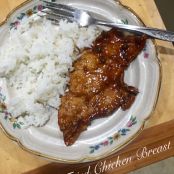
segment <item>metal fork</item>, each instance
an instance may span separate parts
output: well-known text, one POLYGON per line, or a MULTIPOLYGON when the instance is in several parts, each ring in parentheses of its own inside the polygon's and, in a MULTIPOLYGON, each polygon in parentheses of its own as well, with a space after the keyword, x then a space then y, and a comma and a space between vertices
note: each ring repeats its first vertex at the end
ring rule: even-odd
POLYGON ((130 32, 142 34, 145 34, 153 38, 154 38, 167 41, 174 42, 174 32, 163 30, 155 28, 145 27, 130 25, 122 24, 111 22, 100 20, 93 17, 92 16, 89 12, 70 6, 63 4, 59 4, 55 2, 51 2, 44 0, 40 0, 45 3, 44 5, 45 9, 41 11, 46 14, 47 18, 56 22, 59 22, 60 19, 66 19, 69 21, 75 21, 82 27, 87 27, 90 25, 101 25, 109 27, 115 27, 119 29, 125 30, 130 32))

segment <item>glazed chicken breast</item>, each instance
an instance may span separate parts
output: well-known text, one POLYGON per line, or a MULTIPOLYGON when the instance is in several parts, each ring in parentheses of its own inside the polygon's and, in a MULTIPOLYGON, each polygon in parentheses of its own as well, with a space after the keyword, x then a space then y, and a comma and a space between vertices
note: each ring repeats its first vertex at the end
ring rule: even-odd
POLYGON ((115 29, 111 29, 110 31, 103 31, 94 42, 91 48, 87 48, 82 52, 80 57, 74 64, 74 70, 70 74, 69 90, 65 94, 61 99, 61 104, 60 108, 58 112, 58 122, 60 129, 63 133, 65 144, 68 146, 73 144, 77 139, 82 132, 87 129, 93 119, 104 117, 111 115, 114 111, 121 107, 123 111, 130 108, 134 101, 138 91, 135 87, 129 86, 124 82, 124 72, 128 67, 132 61, 136 58, 145 46, 146 39, 146 35, 139 36, 131 35, 127 35, 115 29))

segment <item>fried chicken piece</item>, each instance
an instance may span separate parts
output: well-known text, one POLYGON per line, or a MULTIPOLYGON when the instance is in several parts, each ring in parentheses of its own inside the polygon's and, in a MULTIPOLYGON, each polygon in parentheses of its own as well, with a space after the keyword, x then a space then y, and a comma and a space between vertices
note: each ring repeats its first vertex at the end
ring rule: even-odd
POLYGON ((82 53, 80 58, 74 63, 74 71, 70 73, 70 77, 69 90, 61 99, 61 104, 58 115, 58 122, 60 129, 63 133, 65 143, 67 146, 71 145, 76 141, 80 134, 82 132, 87 129, 93 119, 109 116, 111 114, 120 107, 124 110, 129 109, 133 103, 139 90, 124 83, 124 72, 128 67, 131 62, 135 59, 145 46, 146 36, 126 36, 121 32, 115 29, 113 29, 107 32, 102 32, 100 36, 96 40, 93 44, 92 48, 85 49, 82 53))
POLYGON ((61 106, 61 107, 59 111, 59 117, 58 121, 60 128, 64 135, 64 140, 66 145, 70 145, 74 143, 74 140, 78 138, 80 132, 84 131, 87 127, 89 123, 89 119, 91 119, 87 116, 90 114, 90 110, 88 109, 87 104, 88 104, 84 97, 79 97, 75 96, 71 93, 67 92, 65 96, 62 97, 62 101, 61 102, 65 105, 61 106))
POLYGON ((92 108, 89 110, 92 110, 91 119, 94 119, 98 117, 103 117, 107 116, 120 107, 124 110, 128 109, 132 104, 133 103, 138 92, 139 91, 135 88, 127 86, 123 87, 119 86, 116 85, 118 84, 112 84, 103 91, 93 97, 90 101, 89 106, 92 108))

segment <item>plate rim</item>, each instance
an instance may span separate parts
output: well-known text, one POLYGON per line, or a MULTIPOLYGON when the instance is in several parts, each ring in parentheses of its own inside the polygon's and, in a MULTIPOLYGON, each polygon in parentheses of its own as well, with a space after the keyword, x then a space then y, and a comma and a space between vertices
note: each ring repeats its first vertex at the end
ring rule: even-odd
MULTIPOLYGON (((100 160, 106 157, 108 157, 112 155, 119 150, 127 145, 132 141, 141 133, 144 128, 146 123, 154 112, 156 108, 159 97, 160 92, 161 88, 162 76, 162 67, 161 62, 159 58, 159 53, 157 49, 157 46, 156 41, 151 39, 152 43, 154 46, 156 56, 155 57, 157 61, 157 63, 159 67, 159 78, 157 90, 154 103, 151 111, 149 115, 140 123, 140 127, 136 132, 136 133, 127 139, 126 142, 123 143, 118 146, 113 148, 110 152, 106 152, 103 154, 96 157, 89 157, 88 155, 80 159, 76 160, 69 160, 63 159, 42 153, 35 150, 33 150, 25 146, 20 139, 10 134, 5 128, 1 122, 0 123, 0 128, 7 137, 17 143, 19 147, 25 151, 35 155, 39 157, 42 157, 49 160, 56 162, 70 164, 83 163, 88 162, 92 162, 98 160, 100 160)), ((0 27, 1 27, 6 24, 13 13, 14 13, 22 7, 33 1, 34 0, 25 0, 25 1, 21 3, 16 7, 11 10, 6 16, 4 20, 0 23, 0 27)), ((137 20, 142 23, 143 26, 146 26, 142 19, 141 18, 132 8, 125 5, 121 2, 116 0, 113 0, 115 3, 122 7, 126 9, 132 13, 137 20)))

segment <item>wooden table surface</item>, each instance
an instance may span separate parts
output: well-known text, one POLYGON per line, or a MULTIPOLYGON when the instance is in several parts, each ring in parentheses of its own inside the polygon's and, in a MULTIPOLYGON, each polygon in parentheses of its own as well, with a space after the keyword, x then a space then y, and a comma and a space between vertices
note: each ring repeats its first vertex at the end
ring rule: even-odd
MULTIPOLYGON (((53 174, 56 173, 60 174, 71 173, 75 173, 81 174, 86 172, 86 174, 93 173, 111 174, 116 172, 121 173, 126 173, 130 171, 163 159, 173 155, 174 153, 173 147, 174 145, 174 80, 174 49, 172 44, 162 41, 157 41, 157 48, 162 67, 162 83, 161 87, 158 101, 157 106, 154 112, 148 122, 146 123, 144 131, 130 144, 126 147, 112 156, 97 162, 86 164, 68 165, 52 163, 46 160, 33 155, 20 149, 18 145, 12 141, 7 138, 1 130, 0 133, 0 173, 5 174, 17 174, 21 173, 32 174, 44 174, 49 173, 53 174), (123 163, 113 167, 111 164, 110 168, 106 168, 100 171, 96 171, 96 165, 104 165, 106 161, 107 164, 118 161, 118 159, 126 159, 131 158, 130 163, 123 163), (144 149, 147 149, 143 156, 138 158, 137 153, 144 149)), ((141 18, 147 26, 155 27, 160 28, 165 28, 154 2, 154 0, 120 0, 123 4, 132 8, 141 18)), ((12 9, 25 0, 0 0, 0 22, 4 20, 6 16, 12 9)))

